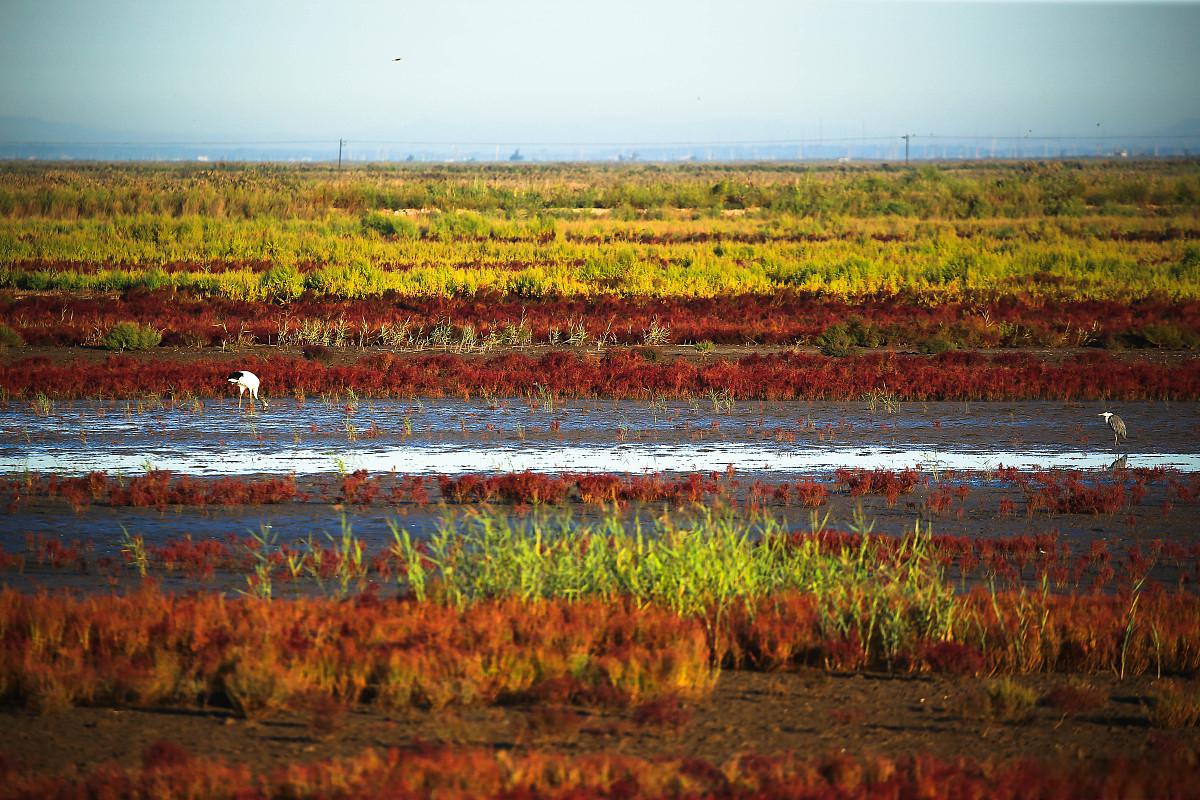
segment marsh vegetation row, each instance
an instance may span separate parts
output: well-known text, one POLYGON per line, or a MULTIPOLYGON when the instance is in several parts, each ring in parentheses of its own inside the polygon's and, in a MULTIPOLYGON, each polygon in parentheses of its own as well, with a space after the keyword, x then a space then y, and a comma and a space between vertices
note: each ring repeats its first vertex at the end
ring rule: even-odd
POLYGON ((1191 162, 1158 164, 891 170, 660 168, 613 170, 606 167, 412 170, 401 167, 334 175, 322 170, 240 167, 200 170, 189 167, 11 167, 0 174, 0 286, 25 291, 120 291, 169 288, 244 300, 290 301, 306 293, 334 297, 511 295, 528 299, 570 296, 705 297, 790 290, 842 297, 907 293, 933 301, 1026 294, 1060 300, 1194 299, 1200 291, 1200 252, 1195 245, 1200 178, 1191 162))
POLYGON ((1070 217, 1100 210, 1120 217, 1139 214, 1167 215, 1178 209, 1191 210, 1200 199, 1200 175, 1193 160, 1172 161, 981 164, 902 166, 837 166, 798 164, 635 165, 534 164, 524 165, 376 165, 336 172, 327 165, 185 164, 113 165, 9 164, 0 177, 0 215, 8 217, 56 217, 65 219, 158 213, 171 216, 320 218, 333 208, 353 212, 406 209, 503 213, 604 209, 619 211, 739 211, 754 209, 816 217, 919 217, 935 219, 1060 216, 1070 217))
POLYGON ((289 301, 308 293, 338 298, 509 295, 531 299, 615 294, 626 297, 709 297, 790 290, 847 298, 904 293, 933 302, 1025 295, 1054 300, 1192 300, 1200 295, 1200 248, 1186 237, 1160 243, 1064 238, 1048 242, 932 235, 902 242, 845 239, 799 243, 686 243, 680 244, 586 243, 553 240, 507 241, 488 237, 446 241, 381 234, 356 220, 302 221, 124 218, 116 220, 0 220, 0 287, 25 291, 116 291, 173 289, 231 299, 289 301))
MULTIPOLYGON (((1104 351, 1087 352, 1053 360, 1029 353, 984 354, 973 352, 949 352, 934 356, 875 352, 844 357, 788 352, 706 360, 658 359, 658 353, 616 348, 599 354, 557 349, 540 356, 511 352, 479 358, 452 354, 401 356, 386 352, 367 355, 346 366, 280 355, 241 357, 236 366, 255 372, 273 396, 348 398, 480 397, 521 397, 551 410, 565 398, 606 398, 655 400, 702 399, 719 411, 740 400, 827 400, 926 401, 949 400, 1193 400, 1200 396, 1200 360, 1190 359, 1175 363, 1119 359, 1104 351)), ((160 404, 194 406, 198 400, 227 393, 228 358, 159 359, 122 355, 101 360, 57 362, 46 357, 19 358, 0 364, 0 395, 33 403, 36 412, 49 414, 53 401, 80 398, 153 398, 160 404)))
POLYGON ((622 298, 615 296, 530 300, 526 298, 485 294, 473 297, 336 299, 307 296, 287 303, 198 296, 184 291, 166 290, 97 293, 0 291, 1 343, 12 345, 100 347, 115 350, 151 349, 158 346, 226 349, 256 345, 300 348, 309 359, 328 360, 345 356, 338 350, 440 351, 483 354, 505 349, 565 347, 599 352, 610 346, 686 347, 691 354, 706 357, 720 345, 817 348, 827 355, 843 356, 861 348, 890 348, 934 354, 957 349, 998 348, 1075 348, 1193 350, 1200 346, 1200 303, 1154 300, 1052 302, 1014 295, 1002 301, 946 301, 931 305, 915 297, 894 296, 848 300, 783 290, 769 295, 733 295, 710 298, 622 298))

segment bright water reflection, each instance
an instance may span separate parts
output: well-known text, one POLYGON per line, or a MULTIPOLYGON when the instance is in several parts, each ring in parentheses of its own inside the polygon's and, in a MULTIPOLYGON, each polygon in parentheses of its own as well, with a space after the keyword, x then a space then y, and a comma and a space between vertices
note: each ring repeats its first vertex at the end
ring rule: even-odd
MULTIPOLYGON (((879 447, 810 447, 798 448, 722 442, 703 446, 670 444, 469 447, 437 444, 394 447, 382 450, 325 451, 310 449, 289 449, 277 452, 234 451, 179 456, 166 452, 30 453, 23 462, 0 461, 0 470, 75 473, 97 470, 119 473, 139 472, 148 461, 156 468, 197 475, 228 475, 252 473, 327 473, 339 469, 416 474, 506 471, 579 472, 720 471, 732 466, 740 472, 815 473, 841 468, 897 468, 915 466, 924 469, 987 470, 1001 465, 1022 468, 1067 468, 1091 470, 1106 469, 1113 459, 1111 454, 1077 451, 1018 451, 1012 450, 942 451, 879 447)), ((1129 453, 1128 466, 1163 466, 1188 471, 1200 471, 1200 454, 1129 453)))
MULTIPOLYGON (((863 403, 743 403, 731 413, 718 413, 703 404, 585 403, 548 410, 510 401, 497 407, 452 401, 413 403, 374 401, 353 408, 277 403, 268 414, 244 415, 229 403, 210 403, 204 412, 164 411, 133 414, 82 402, 39 418, 23 410, 0 416, 0 471, 135 473, 148 465, 185 474, 326 473, 343 468, 418 474, 516 470, 614 472, 725 470, 783 475, 828 472, 839 467, 922 467, 928 469, 983 470, 998 466, 1104 469, 1115 459, 1112 441, 1092 406, 1051 403, 971 403, 904 404, 898 414, 871 413, 863 403)), ((1127 448, 1129 466, 1161 466, 1200 472, 1196 404, 1123 404, 1135 448, 1127 448)))

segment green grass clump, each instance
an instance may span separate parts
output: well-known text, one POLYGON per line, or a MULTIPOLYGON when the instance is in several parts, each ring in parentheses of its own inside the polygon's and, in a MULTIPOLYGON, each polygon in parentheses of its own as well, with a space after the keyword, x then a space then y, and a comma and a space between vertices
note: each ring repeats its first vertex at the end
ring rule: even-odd
POLYGON ((713 631, 736 602, 749 607, 788 591, 814 594, 822 630, 827 636, 856 639, 885 660, 916 639, 948 638, 958 602, 932 555, 929 537, 919 531, 907 537, 902 547, 885 554, 874 537, 864 536, 860 545, 831 550, 812 538, 792 541, 784 523, 770 515, 740 516, 729 510, 698 509, 682 519, 665 516, 648 523, 611 512, 597 522, 578 521, 568 512, 533 512, 518 520, 492 510, 472 510, 460 516, 446 514, 431 537, 417 548, 408 532, 392 528, 400 581, 417 596, 460 605, 487 598, 518 597, 525 600, 633 597, 639 605, 661 605, 682 614, 703 616, 713 631))
POLYGON ((17 347, 25 345, 25 341, 21 334, 6 324, 0 322, 0 347, 17 347))
POLYGON ((131 322, 119 322, 114 325, 100 342, 106 349, 119 351, 132 350, 147 350, 158 346, 162 339, 162 334, 151 326, 144 326, 131 322))
POLYGON ((832 357, 844 357, 849 355, 853 352, 856 342, 844 324, 837 323, 828 327, 816 338, 816 345, 824 355, 832 357))
POLYGON ((1032 717, 1039 698, 1035 690, 1010 678, 1001 678, 987 681, 975 695, 968 710, 968 715, 986 720, 1017 723, 1027 721, 1032 717))

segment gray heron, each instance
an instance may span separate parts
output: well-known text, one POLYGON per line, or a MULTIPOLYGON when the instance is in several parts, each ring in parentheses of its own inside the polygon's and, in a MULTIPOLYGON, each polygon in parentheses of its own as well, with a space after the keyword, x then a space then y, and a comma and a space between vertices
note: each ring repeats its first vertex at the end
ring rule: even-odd
POLYGON ((1121 439, 1127 439, 1126 425, 1120 417, 1110 412, 1103 412, 1097 415, 1103 417, 1107 425, 1114 433, 1114 446, 1118 447, 1121 439))
POLYGON ((267 409, 268 405, 265 399, 259 399, 258 392, 261 383, 259 378, 252 372, 243 370, 231 372, 227 380, 239 388, 239 411, 242 407, 243 396, 248 390, 252 400, 251 409, 254 401, 261 403, 263 410, 267 409))

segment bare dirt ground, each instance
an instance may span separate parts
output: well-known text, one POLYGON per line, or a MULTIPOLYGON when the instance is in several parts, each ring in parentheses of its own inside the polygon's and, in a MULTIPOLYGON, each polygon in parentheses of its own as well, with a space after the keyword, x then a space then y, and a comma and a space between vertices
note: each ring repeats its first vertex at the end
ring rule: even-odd
POLYGON ((869 753, 888 755, 930 753, 947 758, 964 756, 979 759, 1035 758, 1059 761, 1119 755, 1137 758, 1169 736, 1192 748, 1200 746, 1200 728, 1167 731, 1152 727, 1147 714, 1152 678, 1117 680, 1111 676, 1035 676, 1017 679, 1043 697, 1056 686, 1086 684, 1098 690, 1100 706, 1076 712, 1041 703, 1026 722, 980 718, 980 678, 866 674, 834 675, 813 671, 769 674, 737 671, 724 673, 712 698, 651 720, 645 711, 609 712, 569 707, 498 707, 388 713, 376 710, 283 713, 252 721, 238 720, 224 709, 78 709, 39 717, 12 711, 0 713, 0 727, 6 732, 0 752, 13 763, 38 772, 68 773, 111 761, 135 767, 150 744, 168 740, 198 755, 245 762, 262 771, 293 762, 357 754, 365 747, 387 748, 429 742, 510 750, 534 748, 567 753, 614 751, 644 756, 683 755, 718 763, 740 752, 869 753))

